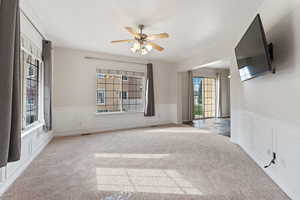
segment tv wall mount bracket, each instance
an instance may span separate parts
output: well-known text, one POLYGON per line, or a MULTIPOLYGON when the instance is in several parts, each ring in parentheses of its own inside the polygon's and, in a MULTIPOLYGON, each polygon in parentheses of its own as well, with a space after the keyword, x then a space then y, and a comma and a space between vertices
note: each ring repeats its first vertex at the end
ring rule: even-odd
MULTIPOLYGON (((269 43, 271 44, 268 44, 268 52, 271 63, 274 61, 274 47, 273 43, 269 43)), ((271 70, 274 75, 276 72, 276 70, 274 66, 273 65, 271 70)))

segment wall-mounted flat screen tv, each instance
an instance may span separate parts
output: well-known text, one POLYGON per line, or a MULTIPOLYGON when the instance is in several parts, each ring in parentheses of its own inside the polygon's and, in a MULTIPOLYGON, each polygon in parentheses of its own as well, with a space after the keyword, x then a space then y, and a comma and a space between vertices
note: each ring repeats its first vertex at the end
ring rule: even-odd
POLYGON ((236 47, 235 52, 237 60, 238 68, 241 80, 243 81, 251 79, 268 71, 272 71, 271 61, 270 59, 269 48, 267 43, 266 38, 261 19, 259 13, 253 21, 240 41, 236 47))

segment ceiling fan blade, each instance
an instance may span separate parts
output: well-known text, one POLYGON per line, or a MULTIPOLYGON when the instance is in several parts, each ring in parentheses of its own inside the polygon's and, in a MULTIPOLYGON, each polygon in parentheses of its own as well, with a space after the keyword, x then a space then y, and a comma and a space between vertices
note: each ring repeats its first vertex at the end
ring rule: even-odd
POLYGON ((129 40, 115 40, 110 42, 113 43, 117 43, 124 42, 128 42, 129 43, 135 41, 131 39, 129 40))
POLYGON ((138 38, 140 38, 140 34, 139 34, 131 27, 125 27, 126 30, 133 35, 138 38))
POLYGON ((169 34, 167 33, 162 33, 158 34, 152 34, 147 37, 148 40, 152 40, 162 38, 168 38, 169 36, 169 34))
POLYGON ((155 43, 151 42, 148 42, 149 46, 150 45, 155 49, 159 51, 163 51, 164 49, 164 48, 160 46, 155 43))

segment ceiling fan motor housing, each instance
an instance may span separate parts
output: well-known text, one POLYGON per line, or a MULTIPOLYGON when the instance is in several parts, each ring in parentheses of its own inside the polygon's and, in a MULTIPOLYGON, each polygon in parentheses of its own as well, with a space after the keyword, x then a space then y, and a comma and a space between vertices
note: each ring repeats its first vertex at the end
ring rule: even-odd
POLYGON ((153 34, 148 35, 142 32, 145 27, 143 24, 139 24, 138 27, 140 31, 139 33, 132 28, 130 27, 125 27, 125 28, 128 32, 134 36, 134 39, 132 40, 118 40, 112 41, 112 43, 125 42, 134 42, 133 47, 130 49, 134 52, 137 52, 138 49, 142 52, 142 55, 146 54, 147 52, 151 51, 152 47, 157 50, 159 51, 163 51, 165 49, 153 42, 152 41, 152 40, 162 38, 168 38, 169 36, 167 33, 153 34), (146 51, 146 53, 144 53, 141 51, 146 51))
POLYGON ((143 24, 139 24, 141 25, 138 25, 138 28, 142 31, 145 27, 143 24))

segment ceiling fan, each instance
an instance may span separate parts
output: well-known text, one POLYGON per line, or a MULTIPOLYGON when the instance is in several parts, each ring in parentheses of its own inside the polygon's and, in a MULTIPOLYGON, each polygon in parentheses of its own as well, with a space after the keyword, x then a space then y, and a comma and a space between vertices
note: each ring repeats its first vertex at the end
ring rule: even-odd
POLYGON ((132 28, 130 27, 125 27, 125 28, 128 32, 134 36, 134 39, 120 40, 111 41, 111 43, 118 43, 122 42, 133 43, 133 46, 130 48, 132 52, 137 53, 141 53, 139 54, 144 55, 150 52, 153 48, 159 51, 163 51, 165 49, 152 41, 156 39, 164 38, 168 38, 169 36, 169 34, 167 33, 153 34, 148 35, 142 32, 145 26, 141 24, 141 25, 138 26, 139 30, 139 33, 132 28))

